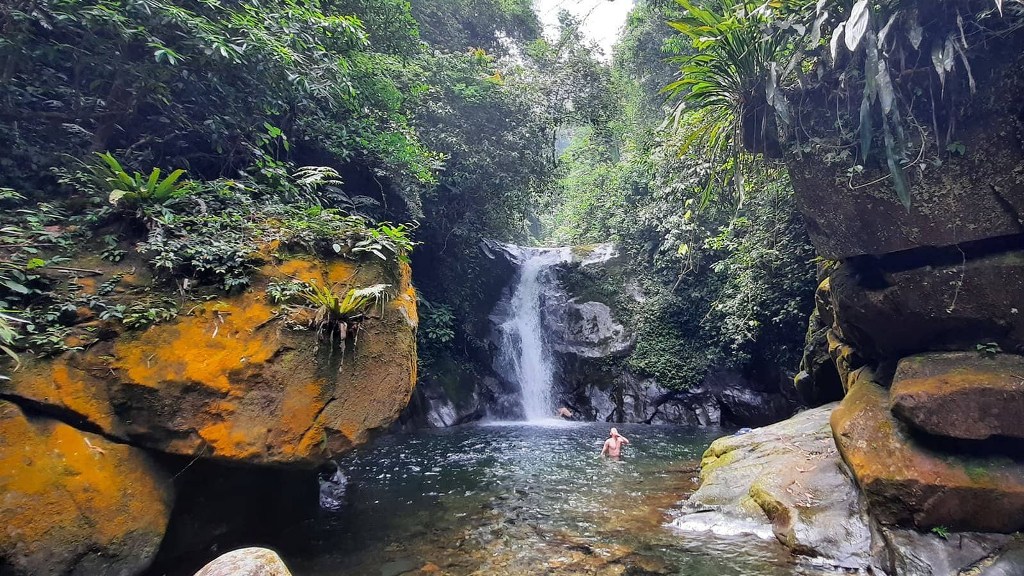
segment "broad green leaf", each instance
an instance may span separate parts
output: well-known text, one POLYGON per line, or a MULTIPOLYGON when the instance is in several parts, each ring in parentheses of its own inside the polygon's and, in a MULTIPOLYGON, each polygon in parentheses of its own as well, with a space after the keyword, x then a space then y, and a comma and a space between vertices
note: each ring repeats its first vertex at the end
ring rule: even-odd
POLYGON ((856 50, 867 32, 870 18, 870 7, 869 0, 857 0, 852 9, 851 14, 846 22, 845 31, 845 43, 847 47, 851 52, 856 50))
POLYGON ((5 279, 2 281, 0 281, 0 285, 1 284, 16 293, 25 295, 30 293, 30 289, 23 285, 10 279, 5 279))
POLYGON ((147 191, 153 191, 156 187, 159 180, 160 172, 160 168, 154 168, 152 170, 146 186, 147 191))
POLYGON ((109 196, 108 200, 111 204, 115 205, 123 198, 129 193, 124 190, 117 189, 112 191, 109 196))
POLYGON ((157 189, 153 192, 153 196, 158 199, 168 198, 173 190, 174 183, 186 172, 182 169, 178 169, 173 172, 162 182, 158 185, 157 189))
POLYGON ((873 133, 871 114, 871 103, 866 92, 862 101, 860 111, 860 126, 859 126, 861 146, 861 153, 863 161, 866 162, 871 149, 873 133))
POLYGON ((26 270, 31 270, 42 267, 46 265, 46 263, 43 259, 39 258, 32 258, 26 262, 25 266, 26 270))
POLYGON ((883 114, 888 114, 891 112, 895 98, 893 84, 888 68, 886 59, 881 59, 878 64, 877 81, 877 87, 880 102, 882 106, 883 114))
POLYGON ((864 72, 865 86, 865 94, 873 104, 878 94, 879 54, 878 49, 873 40, 873 32, 869 32, 868 35, 869 40, 865 48, 865 68, 864 72))
POLYGON ((830 42, 830 52, 833 64, 836 62, 840 41, 843 37, 846 24, 843 22, 838 25, 834 32, 830 42))
POLYGON ((895 188, 899 199, 905 208, 909 211, 911 204, 911 199, 909 187, 904 171, 900 163, 900 159, 895 139, 890 128, 888 120, 883 115, 883 127, 887 164, 890 170, 890 173, 893 178, 895 188))

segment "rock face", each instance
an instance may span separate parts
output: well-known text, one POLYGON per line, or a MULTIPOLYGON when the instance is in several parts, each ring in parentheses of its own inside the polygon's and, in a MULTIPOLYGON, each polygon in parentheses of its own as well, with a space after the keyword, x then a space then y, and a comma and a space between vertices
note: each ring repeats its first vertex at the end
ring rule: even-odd
MULTIPOLYGON (((1011 533, 1024 527, 1024 465, 1019 456, 1024 429, 1019 416, 1024 408, 1024 322, 1021 315, 1024 290, 1024 122, 1018 102, 1024 94, 1024 32, 1015 31, 985 45, 970 82, 979 89, 955 115, 940 118, 926 105, 914 105, 913 114, 947 124, 962 147, 960 154, 943 154, 941 167, 910 174, 910 209, 902 207, 881 163, 870 161, 844 185, 834 163, 836 113, 847 104, 832 86, 816 85, 800 93, 802 141, 815 144, 786 158, 797 201, 819 256, 834 261, 818 291, 816 318, 810 322, 802 370, 795 383, 802 397, 813 404, 828 398, 838 379, 844 397, 830 420, 836 442, 861 491, 874 524, 878 566, 897 574, 975 574, 1024 573, 1018 554, 1003 535, 950 535, 960 546, 954 552, 927 534, 930 529, 1011 533), (835 371, 825 366, 824 349, 835 371)), ((929 90, 922 77, 907 78, 905 88, 929 90)))
MULTIPOLYGON (((0 573, 135 576, 156 560, 173 565, 181 555, 194 554, 237 525, 217 515, 239 503, 229 496, 204 507, 225 469, 194 480, 189 476, 212 465, 249 465, 234 494, 249 493, 287 475, 288 486, 300 486, 316 506, 316 467, 390 427, 408 402, 416 380, 416 298, 408 265, 301 256, 267 258, 247 291, 199 303, 171 320, 132 332, 113 322, 103 321, 83 350, 44 360, 29 360, 7 381, 0 381, 0 403, 0 527, 0 573), (271 281, 315 279, 321 286, 358 287, 389 283, 392 296, 385 306, 370 311, 344 350, 302 320, 311 310, 299 307, 287 314, 269 301, 266 291, 271 281), (162 467, 174 468, 176 482, 185 498, 171 511, 172 489, 162 467)), ((98 266, 107 276, 124 278, 132 264, 104 262, 98 266)), ((83 294, 95 294, 97 281, 82 281, 83 294)), ((277 512, 275 505, 261 505, 261 518, 277 512)), ((292 509, 301 496, 290 495, 287 501, 292 509)))
MULTIPOLYGON (((578 419, 613 422, 639 422, 655 424, 710 425, 728 423, 743 426, 756 426, 778 421, 792 415, 797 402, 787 383, 791 376, 776 368, 748 374, 711 367, 704 380, 684 391, 671 389, 671 384, 631 369, 630 360, 636 352, 637 339, 630 327, 630 312, 615 298, 620 295, 642 306, 646 297, 613 243, 558 249, 562 259, 538 272, 540 317, 546 349, 554 359, 552 402, 566 408, 578 419)), ((453 426, 483 418, 522 419, 521 391, 511 368, 505 329, 513 315, 513 297, 519 273, 507 274, 506 267, 518 270, 532 250, 490 242, 483 244, 485 255, 494 261, 495 276, 508 278, 509 283, 488 317, 490 327, 487 334, 492 374, 479 374, 444 358, 427 368, 408 410, 402 415, 402 428, 453 426)))
MULTIPOLYGON (((957 124, 957 140, 965 146, 966 153, 960 156, 944 155, 941 169, 928 170, 911 181, 912 204, 908 211, 900 203, 884 168, 868 170, 853 181, 854 187, 844 186, 837 194, 836 167, 823 158, 812 154, 790 155, 786 161, 797 194, 796 198, 814 245, 823 258, 836 259, 867 254, 879 255, 926 246, 951 246, 969 241, 1024 233, 1024 207, 1024 148, 1021 144, 1021 118, 1018 104, 1024 96, 1024 81, 1019 72, 1024 66, 1019 35, 1004 44, 1002 54, 987 54, 983 60, 1000 66, 996 69, 974 70, 979 90, 957 124)), ((845 107, 823 88, 821 92, 804 93, 801 100, 813 104, 802 106, 801 130, 810 138, 822 138, 831 144, 836 135, 834 111, 845 107)))
POLYGON ((115 576, 138 573, 148 566, 156 554, 169 519, 173 498, 173 490, 168 476, 142 451, 48 419, 29 418, 14 404, 0 400, 0 534, 0 573, 25 576, 41 574, 115 576))
POLYGON ((598 287, 579 278, 621 278, 622 290, 635 301, 642 302, 643 295, 630 286, 624 260, 613 245, 607 244, 574 251, 571 261, 557 268, 542 302, 542 317, 550 346, 556 358, 555 395, 558 402, 588 420, 696 425, 728 423, 743 426, 756 426, 778 421, 792 414, 795 402, 779 392, 782 378, 766 377, 761 383, 732 370, 710 370, 702 383, 683 391, 669 389, 667 384, 635 372, 629 366, 629 359, 636 346, 636 338, 627 325, 623 310, 610 306, 615 303, 598 287), (567 281, 571 275, 576 281, 567 281))
POLYGON ((291 573, 278 555, 274 551, 263 548, 244 548, 227 553, 214 560, 197 572, 194 576, 291 576, 291 573))
POLYGON ((99 343, 82 353, 31 366, 15 374, 11 382, 0 384, 0 392, 130 443, 172 454, 207 457, 239 463, 312 467, 367 440, 371 432, 389 427, 409 400, 416 378, 416 304, 408 265, 392 271, 374 263, 356 264, 338 260, 329 262, 297 258, 265 266, 249 291, 240 295, 196 306, 190 313, 134 334, 99 343), (286 328, 262 290, 271 279, 315 278, 323 285, 366 286, 384 281, 396 287, 398 293, 384 309, 382 318, 364 322, 356 344, 343 352, 310 332, 286 328))
POLYGON ((927 265, 905 269, 899 261, 888 271, 883 263, 878 269, 844 262, 831 276, 831 297, 836 319, 836 327, 842 339, 865 357, 876 360, 899 357, 929 351, 973 349, 977 343, 995 342, 1005 351, 1024 351, 1024 252, 1010 251, 934 265, 927 265))
POLYGON ((803 412, 786 421, 741 435, 725 437, 714 442, 705 453, 701 468, 701 486, 683 505, 684 514, 671 523, 680 531, 710 531, 724 534, 745 533, 776 538, 795 553, 815 557, 834 567, 856 570, 867 568, 871 562, 871 534, 867 519, 861 511, 859 494, 832 441, 829 416, 835 404, 825 406, 803 412))
POLYGON ((890 392, 893 412, 903 421, 928 434, 968 440, 985 440, 994 436, 1024 439, 1024 356, 1001 354, 985 357, 975 352, 959 352, 939 354, 926 354, 900 359, 890 392))
POLYGON ((959 531, 1014 532, 1024 528, 1024 464, 999 456, 942 453, 926 446, 909 434, 904 424, 892 415, 887 391, 874 381, 870 374, 864 374, 832 415, 831 422, 838 447, 867 499, 871 515, 883 524, 910 527, 926 531, 938 527, 959 531))

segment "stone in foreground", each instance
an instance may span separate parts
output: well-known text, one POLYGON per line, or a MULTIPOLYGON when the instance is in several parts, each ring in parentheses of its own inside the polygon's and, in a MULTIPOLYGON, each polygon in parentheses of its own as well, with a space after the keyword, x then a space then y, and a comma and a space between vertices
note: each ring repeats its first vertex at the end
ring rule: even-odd
POLYGON ((797 415, 786 421, 741 435, 725 437, 714 442, 704 455, 701 473, 701 486, 686 502, 684 509, 690 511, 674 521, 673 526, 683 531, 704 530, 725 534, 741 532, 773 536, 795 553, 816 557, 833 566, 848 569, 866 569, 870 564, 870 530, 861 510, 857 488, 837 453, 829 424, 829 416, 836 404, 830 404, 797 415))
POLYGON ((902 420, 928 434, 970 440, 984 440, 996 436, 1024 439, 1024 357, 1006 354, 985 357, 973 352, 916 355, 900 360, 890 394, 893 412, 902 420))
POLYGON ((27 418, 15 404, 0 401, 0 567, 0 573, 13 575, 76 574, 95 576, 126 576, 140 573, 151 563, 163 538, 172 505, 172 491, 170 481, 141 450, 119 444, 48 419, 27 418))
POLYGON ((1014 532, 1024 528, 1024 465, 999 456, 970 456, 937 452, 922 445, 910 436, 904 424, 895 418, 889 408, 889 393, 868 376, 859 379, 831 417, 836 443, 866 497, 871 515, 884 525, 900 525, 926 531, 939 526, 953 531, 1014 532))
POLYGON ((252 547, 237 550, 227 553, 217 558, 198 571, 194 576, 291 576, 291 573, 278 554, 271 550, 262 548, 252 547))

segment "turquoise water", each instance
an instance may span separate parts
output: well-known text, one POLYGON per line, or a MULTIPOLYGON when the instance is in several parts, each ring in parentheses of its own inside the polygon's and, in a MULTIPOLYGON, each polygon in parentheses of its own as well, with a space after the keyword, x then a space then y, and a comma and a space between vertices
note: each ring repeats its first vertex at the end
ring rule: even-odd
POLYGON ((506 575, 551 574, 734 576, 768 576, 816 573, 799 565, 777 542, 742 536, 729 538, 678 534, 665 527, 670 509, 695 486, 699 458, 710 441, 728 432, 719 429, 621 425, 618 430, 632 440, 619 463, 597 457, 610 426, 601 424, 517 425, 484 425, 388 436, 338 462, 349 482, 340 508, 289 534, 289 543, 282 550, 296 576, 394 576, 399 574, 506 575))

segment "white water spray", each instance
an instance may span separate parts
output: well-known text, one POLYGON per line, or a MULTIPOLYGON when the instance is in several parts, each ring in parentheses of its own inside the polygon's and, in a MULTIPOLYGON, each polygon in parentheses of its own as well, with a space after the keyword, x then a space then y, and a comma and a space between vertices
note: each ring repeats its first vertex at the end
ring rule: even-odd
POLYGON ((571 251, 567 248, 551 249, 521 249, 523 257, 519 279, 511 298, 509 319, 502 325, 503 353, 504 363, 522 391, 522 401, 526 419, 530 421, 550 420, 554 417, 555 409, 552 402, 552 391, 554 367, 544 336, 541 299, 544 293, 544 282, 550 280, 550 275, 546 273, 553 265, 568 261, 571 251))

